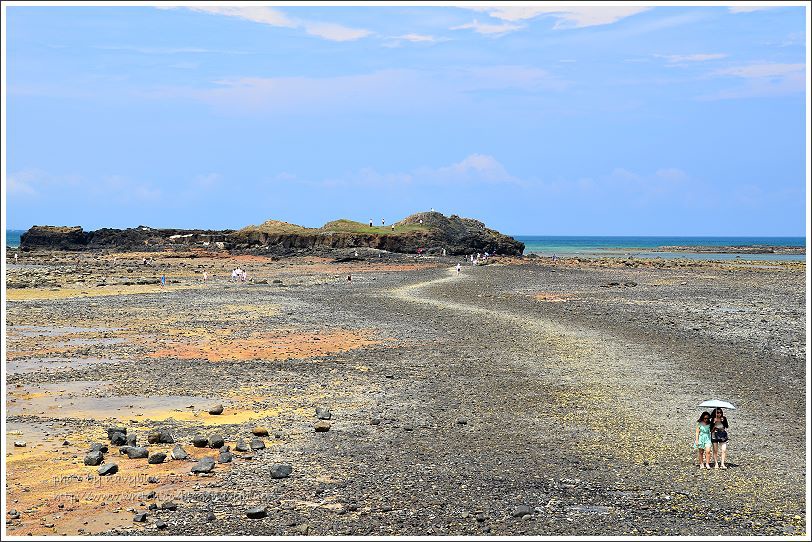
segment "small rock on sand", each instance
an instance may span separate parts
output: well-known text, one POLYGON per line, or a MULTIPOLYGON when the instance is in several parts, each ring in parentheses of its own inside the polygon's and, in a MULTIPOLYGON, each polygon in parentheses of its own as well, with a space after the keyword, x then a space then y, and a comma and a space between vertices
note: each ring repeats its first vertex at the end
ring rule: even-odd
POLYGON ((89 466, 97 466, 101 464, 103 460, 103 455, 101 451, 95 451, 87 454, 84 459, 84 465, 89 466))
POLYGON ((262 506, 260 507, 256 507, 246 510, 246 516, 251 519, 258 519, 263 518, 267 515, 267 511, 266 507, 262 506))
POLYGON ((318 419, 323 420, 330 420, 332 415, 330 410, 326 407, 322 406, 316 406, 316 415, 318 419))
POLYGON ((207 447, 208 445, 208 440, 205 436, 199 435, 195 435, 192 442, 195 447, 207 447))
POLYGON ((328 422, 323 420, 318 422, 317 422, 314 427, 316 432, 326 432, 330 430, 331 426, 332 425, 328 422))
POLYGON ((219 415, 223 413, 224 409, 224 408, 222 404, 218 404, 216 405, 211 407, 208 411, 209 414, 214 415, 219 415))
POLYGON ((149 456, 149 452, 147 448, 143 447, 132 446, 128 446, 126 451, 126 455, 127 455, 129 459, 137 459, 146 458, 149 456))
POLYGON ((103 476, 112 475, 118 472, 118 465, 114 463, 109 463, 111 464, 106 464, 99 467, 98 472, 99 476, 103 476))
POLYGON ((231 462, 233 458, 233 453, 227 451, 225 452, 220 453, 218 460, 219 463, 229 463, 231 462))
POLYGON ((189 459, 189 455, 180 444, 176 444, 176 445, 171 452, 172 459, 177 460, 184 460, 189 459))
POLYGON ((88 452, 94 452, 98 451, 104 453, 108 453, 109 449, 107 445, 102 443, 92 443, 88 452))
POLYGON ((270 472, 272 478, 276 479, 280 479, 289 477, 292 472, 292 466, 288 464, 272 464, 270 472))
POLYGON ((270 434, 269 433, 268 429, 264 427, 258 426, 259 427, 254 427, 251 431, 253 435, 261 437, 267 436, 270 434))
POLYGON ((215 465, 215 460, 210 457, 204 457, 192 466, 191 471, 193 473, 209 473, 214 469, 215 465))
POLYGON ((253 438, 250 442, 250 448, 253 450, 258 450, 263 449, 266 447, 264 441, 261 439, 257 438, 253 438))
POLYGON ((167 456, 165 453, 160 452, 149 455, 148 459, 148 463, 151 464, 160 464, 164 462, 167 456))
POLYGON ((216 434, 210 436, 208 442, 208 446, 214 449, 218 449, 224 446, 225 442, 223 436, 216 434))
POLYGON ((14 441, 14 447, 26 447, 27 445, 28 444, 24 441, 14 441))
POLYGON ((136 522, 145 522, 147 517, 147 514, 142 512, 143 513, 138 513, 133 517, 133 521, 136 522))
POLYGON ((249 451, 249 447, 243 439, 239 439, 235 445, 235 450, 239 452, 245 452, 249 451))

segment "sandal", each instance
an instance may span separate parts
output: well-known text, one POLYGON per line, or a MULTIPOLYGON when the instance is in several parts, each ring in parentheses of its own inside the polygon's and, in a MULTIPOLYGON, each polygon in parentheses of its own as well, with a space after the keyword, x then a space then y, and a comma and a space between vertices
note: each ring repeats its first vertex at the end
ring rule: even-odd
POLYGON ((720 468, 723 469, 727 469, 726 465, 722 464, 720 468))

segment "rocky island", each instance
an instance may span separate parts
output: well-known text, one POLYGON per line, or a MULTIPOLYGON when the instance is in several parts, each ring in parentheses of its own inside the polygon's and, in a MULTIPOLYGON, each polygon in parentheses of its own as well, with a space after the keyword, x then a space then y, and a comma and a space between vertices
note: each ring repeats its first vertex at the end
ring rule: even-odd
POLYGON ((159 229, 143 226, 125 229, 104 228, 86 232, 80 227, 34 226, 22 235, 20 248, 24 251, 43 249, 52 250, 92 250, 96 249, 158 251, 195 248, 283 256, 326 253, 334 249, 369 248, 398 253, 418 253, 459 255, 481 252, 520 257, 524 249, 524 244, 485 226, 481 221, 452 215, 447 217, 441 213, 432 211, 413 214, 391 225, 372 226, 344 219, 332 221, 319 228, 310 228, 274 220, 236 230, 201 230, 159 229))

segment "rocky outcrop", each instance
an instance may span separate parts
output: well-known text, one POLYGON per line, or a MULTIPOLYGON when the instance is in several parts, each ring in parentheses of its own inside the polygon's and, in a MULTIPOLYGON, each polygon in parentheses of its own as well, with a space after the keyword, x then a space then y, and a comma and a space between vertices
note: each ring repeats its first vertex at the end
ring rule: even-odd
POLYGON ((345 220, 332 221, 320 228, 308 228, 277 221, 269 221, 258 226, 249 226, 237 231, 158 229, 142 226, 122 230, 107 228, 86 232, 80 227, 34 226, 21 236, 21 249, 79 250, 98 249, 147 251, 196 248, 282 255, 305 252, 316 253, 349 248, 369 248, 401 253, 441 254, 444 249, 448 255, 468 254, 478 252, 507 255, 522 255, 524 244, 487 227, 482 222, 454 215, 447 217, 437 211, 411 215, 393 226, 378 227, 345 220))

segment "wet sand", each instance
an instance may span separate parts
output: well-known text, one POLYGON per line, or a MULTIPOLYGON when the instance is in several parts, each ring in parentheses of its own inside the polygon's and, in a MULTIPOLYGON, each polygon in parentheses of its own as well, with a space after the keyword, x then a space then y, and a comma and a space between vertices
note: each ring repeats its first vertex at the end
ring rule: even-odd
POLYGON ((564 259, 504 260, 455 272, 455 258, 416 258, 367 252, 364 262, 331 263, 327 258, 212 257, 205 254, 26 253, 7 273, 6 443, 7 507, 20 515, 6 522, 7 534, 150 534, 164 521, 163 534, 457 535, 654 534, 801 535, 805 530, 805 292, 803 263, 779 263, 767 267, 743 261, 714 263, 680 260, 564 259), (91 442, 107 442, 106 427, 122 424, 153 452, 169 452, 175 444, 146 444, 149 431, 166 428, 193 457, 217 456, 217 450, 192 447, 192 436, 219 433, 232 448, 258 425, 267 428, 266 449, 237 453, 232 463, 218 464, 211 475, 190 475, 191 461, 170 460, 158 465, 120 455, 112 444, 104 460, 120 465, 118 475, 102 478, 81 462, 91 442), (732 402, 728 471, 699 471, 691 448, 699 402, 712 397, 732 402), (331 409, 330 431, 315 432, 315 408, 321 405, 331 409), (280 480, 270 477, 272 463, 290 463, 293 475, 280 480), (239 265, 248 272, 249 283, 229 282, 230 270, 239 265), (245 513, 251 506, 267 506, 265 519, 247 519, 245 513), (148 509, 169 499, 177 503, 177 510, 148 509), (219 416, 207 412, 217 402, 225 407, 219 416), (147 512, 146 522, 132 522, 136 512, 147 512), (168 287, 156 284, 163 272, 168 287))

